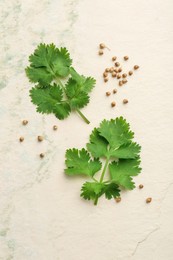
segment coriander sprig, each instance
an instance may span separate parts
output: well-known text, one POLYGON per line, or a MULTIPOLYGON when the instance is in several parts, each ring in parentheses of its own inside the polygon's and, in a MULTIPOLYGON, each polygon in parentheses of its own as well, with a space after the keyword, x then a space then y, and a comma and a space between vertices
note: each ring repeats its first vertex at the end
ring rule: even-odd
POLYGON ((37 112, 49 114, 50 113, 54 113, 57 118, 61 120, 69 116, 71 111, 76 111, 83 119, 86 123, 90 123, 80 110, 89 103, 89 94, 92 90, 96 82, 94 78, 90 77, 84 77, 83 75, 79 75, 72 66, 72 61, 69 53, 66 48, 62 48, 58 49, 54 44, 45 45, 47 44, 40 44, 29 58, 30 65, 26 69, 26 74, 31 82, 36 83, 35 87, 30 90, 30 94, 32 102, 37 106, 37 112), (62 80, 67 82, 62 84, 62 80))
POLYGON ((81 189, 81 197, 87 200, 93 200, 96 206, 99 198, 104 194, 107 199, 120 197, 120 189, 123 188, 129 190, 136 188, 132 178, 132 177, 137 175, 141 172, 140 163, 140 153, 141 147, 133 141, 134 133, 130 129, 129 125, 123 117, 118 118, 109 120, 103 120, 98 128, 94 128, 90 136, 90 141, 87 145, 87 149, 84 148, 80 150, 74 148, 66 150, 66 160, 65 162, 66 166, 65 173, 71 176, 80 175, 84 175, 92 179, 92 182, 85 182, 81 189), (99 179, 94 175, 102 169, 102 163, 100 159, 104 160, 104 166, 99 179), (109 177, 105 178, 107 171, 109 171, 109 177))

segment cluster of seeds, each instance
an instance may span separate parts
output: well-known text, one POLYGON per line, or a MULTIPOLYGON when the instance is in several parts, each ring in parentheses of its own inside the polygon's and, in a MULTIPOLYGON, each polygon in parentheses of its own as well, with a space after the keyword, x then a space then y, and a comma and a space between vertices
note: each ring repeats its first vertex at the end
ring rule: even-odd
MULTIPOLYGON (((139 69, 139 67, 138 65, 134 65, 132 70, 126 71, 128 72, 123 72, 122 66, 121 65, 116 56, 113 56, 112 59, 113 63, 114 61, 114 66, 106 68, 105 69, 103 73, 103 79, 106 84, 109 80, 109 76, 110 74, 112 78, 116 78, 118 80, 118 84, 121 88, 124 85, 128 83, 128 77, 132 76, 134 72, 135 71, 139 69)), ((103 43, 102 42, 99 46, 100 50, 99 51, 99 55, 103 55, 104 53, 104 51, 103 51, 105 48, 110 49, 103 43)), ((127 55, 123 57, 124 62, 129 60, 129 58, 127 55)), ((122 103, 127 105, 128 101, 127 99, 123 99, 122 103)), ((111 104, 112 108, 116 106, 116 102, 114 100, 111 104)), ((111 94, 112 93, 108 91, 107 93, 106 91, 106 96, 110 96, 111 94)), ((115 89, 112 91, 114 95, 115 94, 117 93, 117 89, 115 89)))
MULTIPOLYGON (((145 200, 147 204, 151 203, 152 202, 152 198, 151 197, 147 197, 149 198, 145 198, 147 199, 145 200)), ((118 203, 121 202, 121 197, 117 197, 116 199, 115 197, 115 201, 118 203)), ((141 183, 138 187, 140 188, 138 189, 143 189, 144 187, 143 183, 142 185, 141 183)))
MULTIPOLYGON (((44 137, 40 135, 38 137, 37 135, 37 140, 38 142, 42 142, 44 139, 44 137)), ((28 120, 23 120, 22 123, 24 126, 28 124, 28 120)), ((19 139, 19 142, 23 142, 24 141, 24 137, 22 135, 19 139)), ((40 158, 44 158, 45 154, 43 153, 41 153, 39 154, 40 158)), ((54 129, 55 131, 58 129, 57 125, 54 125, 53 127, 53 131, 54 129)))

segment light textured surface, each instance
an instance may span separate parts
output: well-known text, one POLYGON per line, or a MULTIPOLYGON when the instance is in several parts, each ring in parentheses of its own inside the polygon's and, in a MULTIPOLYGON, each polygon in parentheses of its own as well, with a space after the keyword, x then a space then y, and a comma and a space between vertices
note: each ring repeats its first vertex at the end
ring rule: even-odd
POLYGON ((0 149, 0 260, 128 260, 173 260, 173 227, 172 223, 173 213, 173 168, 172 164, 173 144, 172 132, 173 128, 173 64, 172 60, 173 49, 172 45, 173 39, 172 19, 173 0, 152 0, 148 1, 140 0, 94 0, 26 0, 1 0, 1 50, 0 55, 1 72, 0 95, 0 136, 1 140, 0 149), (122 202, 117 204, 113 201, 106 201, 103 197, 96 208, 92 203, 81 200, 79 196, 83 180, 79 178, 71 179, 66 177, 63 172, 64 166, 64 153, 67 148, 84 146, 93 127, 98 125, 103 118, 113 118, 120 115, 126 117, 136 134, 136 139, 142 146, 142 174, 135 179, 137 185, 144 183, 144 190, 137 189, 122 194, 122 202), (31 86, 26 77, 24 71, 28 61, 28 56, 41 41, 48 43, 53 42, 59 46, 67 46, 78 70, 85 75, 93 75, 97 80, 97 85, 92 93, 91 102, 83 111, 91 121, 91 125, 87 125, 75 114, 71 115, 66 121, 59 121, 53 116, 43 116, 37 113, 28 96, 28 91, 31 86), (105 90, 112 90, 115 84, 112 79, 106 86, 103 82, 101 75, 104 68, 111 64, 111 56, 115 55, 121 58, 126 54, 130 57, 128 68, 136 63, 140 65, 140 69, 129 81, 128 85, 119 89, 116 96, 105 97, 105 90), (97 55, 99 42, 104 42, 111 48, 111 52, 106 51, 102 58, 97 55), (37 135, 43 135, 46 140, 39 144, 36 139, 37 135), (153 197, 153 202, 149 205, 145 204, 145 199, 149 196, 153 197), (24 127, 21 123, 21 119, 29 119, 29 124, 24 127), (129 103, 125 107, 122 103, 122 98, 129 98, 129 103), (41 161, 38 155, 41 152, 46 152, 46 157, 41 161), (109 102, 115 99, 117 107, 112 109, 109 102), (55 123, 59 127, 57 133, 51 129, 55 123), (26 140, 21 144, 18 139, 22 134, 26 140))

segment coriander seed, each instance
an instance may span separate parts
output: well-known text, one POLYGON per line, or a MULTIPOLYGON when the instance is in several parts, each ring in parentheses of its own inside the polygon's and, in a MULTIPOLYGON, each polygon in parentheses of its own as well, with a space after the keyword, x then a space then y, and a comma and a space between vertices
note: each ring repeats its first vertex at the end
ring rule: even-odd
POLYGON ((107 77, 105 78, 104 79, 105 84, 107 81, 108 83, 108 78, 107 77))
POLYGON ((23 120, 22 123, 23 125, 27 125, 28 124, 28 120, 23 120))
POLYGON ((110 92, 106 92, 106 96, 110 96, 112 94, 110 92))
POLYGON ((104 49, 106 47, 104 43, 100 43, 99 47, 101 48, 99 49, 104 49))
POLYGON ((24 141, 24 137, 20 137, 19 140, 21 142, 23 142, 24 141))
POLYGON ((99 50, 98 54, 101 55, 105 54, 104 53, 103 50, 99 50))
POLYGON ((119 67, 118 72, 122 72, 122 68, 120 68, 119 67))
POLYGON ((44 153, 40 153, 40 158, 44 158, 45 154, 44 156, 44 153))
POLYGON ((107 68, 106 67, 105 72, 110 72, 110 70, 111 69, 107 68))
POLYGON ((114 89, 113 92, 113 94, 116 94, 117 93, 117 89, 114 89))
POLYGON ((124 60, 126 61, 130 58, 128 56, 124 56, 124 60))
POLYGON ((115 197, 115 200, 117 203, 121 202, 121 197, 117 197, 116 199, 115 197))
POLYGON ((114 56, 112 57, 112 61, 115 61, 117 58, 118 57, 114 56))
POLYGON ((121 77, 121 75, 119 74, 117 74, 117 79, 120 79, 121 77))
POLYGON ((139 189, 142 189, 144 187, 143 184, 140 184, 139 187, 139 189))
POLYGON ((151 203, 152 199, 151 197, 150 197, 146 199, 146 203, 151 203))
POLYGON ((115 64, 116 67, 119 67, 120 65, 119 61, 118 63, 117 61, 115 64))
POLYGON ((108 75, 107 71, 106 73, 105 71, 103 74, 103 77, 107 77, 108 75))
POLYGON ((112 66, 110 69, 111 74, 114 70, 114 68, 112 66))
POLYGON ((113 72, 112 75, 112 77, 116 77, 117 74, 115 73, 117 72, 113 72))
POLYGON ((129 75, 130 77, 133 73, 133 71, 129 71, 129 75))
POLYGON ((122 86, 123 84, 123 82, 121 81, 119 81, 119 86, 122 86))
POLYGON ((140 68, 138 67, 140 66, 136 65, 134 66, 134 70, 136 70, 140 68))
POLYGON ((127 99, 123 99, 123 104, 127 104, 128 102, 128 100, 127 99))
POLYGON ((121 77, 126 78, 127 76, 127 74, 125 73, 121 75, 123 76, 121 77))
POLYGON ((53 128, 53 130, 57 130, 58 129, 57 125, 54 125, 53 128))
POLYGON ((39 142, 42 142, 43 140, 43 136, 38 136, 37 138, 39 142))
POLYGON ((111 104, 112 107, 115 107, 116 105, 115 101, 114 103, 113 101, 111 104))
POLYGON ((115 68, 114 69, 114 70, 117 74, 119 71, 119 69, 115 68))
POLYGON ((124 84, 126 84, 128 81, 125 79, 123 79, 122 82, 124 84))

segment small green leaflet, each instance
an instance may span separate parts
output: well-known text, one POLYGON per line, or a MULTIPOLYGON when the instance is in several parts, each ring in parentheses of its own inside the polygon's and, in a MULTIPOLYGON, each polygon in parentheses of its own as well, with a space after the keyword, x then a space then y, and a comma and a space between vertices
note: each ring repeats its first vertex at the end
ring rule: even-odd
POLYGON ((89 123, 88 119, 84 116, 80 110, 82 108, 88 104, 90 100, 89 94, 92 90, 96 82, 94 78, 90 77, 84 77, 83 75, 79 75, 72 66, 72 61, 69 53, 66 48, 62 48, 58 49, 53 43, 48 45, 40 43, 42 44, 38 45, 33 54, 29 56, 29 60, 30 64, 26 69, 26 74, 30 81, 31 82, 37 84, 30 91, 31 100, 37 107, 37 112, 44 113, 54 113, 57 118, 61 120, 69 116, 71 111, 76 111, 83 119, 87 123, 89 123), (66 81, 66 85, 61 82, 62 79, 66 81))
POLYGON ((120 197, 120 192, 121 188, 131 190, 135 188, 135 185, 132 178, 141 172, 140 163, 140 153, 141 147, 137 143, 133 141, 134 137, 134 133, 130 130, 130 126, 123 117, 109 120, 103 120, 98 128, 94 128, 90 136, 90 141, 86 146, 88 150, 84 149, 79 150, 74 148, 66 150, 65 161, 66 166, 65 173, 70 176, 79 175, 84 175, 93 181, 86 181, 81 188, 81 197, 87 200, 93 200, 95 205, 97 205, 98 199, 104 194, 106 199, 110 199, 120 197), (105 160, 104 166, 99 178, 95 177, 101 169, 103 160, 105 160), (108 170, 109 175, 109 179, 104 180, 105 175, 108 170))

